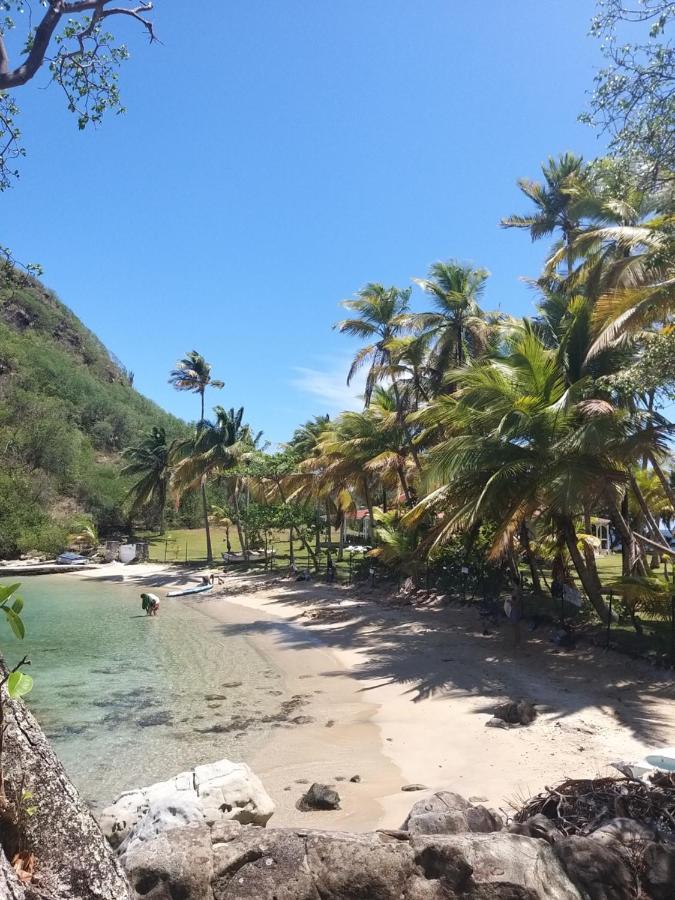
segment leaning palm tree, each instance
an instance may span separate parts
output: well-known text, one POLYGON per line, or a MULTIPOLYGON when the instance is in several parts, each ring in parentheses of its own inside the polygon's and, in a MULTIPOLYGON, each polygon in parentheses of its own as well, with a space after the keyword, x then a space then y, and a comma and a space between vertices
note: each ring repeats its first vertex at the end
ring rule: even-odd
POLYGON ((356 316, 337 322, 334 327, 342 333, 366 339, 370 342, 356 353, 348 374, 347 383, 350 384, 354 376, 364 365, 369 364, 364 394, 365 405, 369 406, 376 382, 390 375, 391 354, 388 343, 405 331, 405 316, 408 311, 411 290, 392 287, 387 288, 377 283, 370 283, 358 292, 356 299, 343 301, 342 305, 356 316))
POLYGON ((224 382, 211 378, 211 366, 200 353, 194 350, 187 353, 185 357, 178 361, 175 369, 170 372, 169 381, 177 390, 193 392, 199 395, 201 404, 200 411, 200 421, 204 419, 205 389, 209 387, 220 389, 224 388, 224 382))
POLYGON ((171 489, 178 500, 188 490, 201 489, 208 562, 212 562, 213 557, 209 521, 209 511, 206 494, 206 480, 213 474, 226 472, 236 465, 249 432, 246 426, 242 426, 243 409, 227 411, 219 406, 214 408, 215 421, 202 420, 192 437, 175 443, 171 456, 173 467, 171 478, 171 489))
POLYGON ((618 487, 627 481, 619 438, 621 430, 616 424, 611 405, 585 397, 586 382, 568 385, 557 353, 542 342, 535 329, 526 321, 510 336, 505 353, 497 358, 474 361, 452 375, 457 381, 457 393, 438 397, 421 416, 426 426, 442 430, 446 435, 429 453, 428 475, 430 491, 404 519, 404 524, 415 524, 424 518, 431 525, 426 545, 441 544, 459 532, 468 532, 483 521, 495 526, 491 558, 513 558, 513 546, 526 525, 533 520, 554 531, 567 548, 591 604, 603 619, 607 614, 592 549, 576 529, 585 509, 611 500, 618 487))
POLYGON ((150 433, 143 438, 140 443, 123 451, 123 457, 130 462, 120 470, 123 476, 132 476, 136 479, 129 490, 127 498, 132 516, 145 508, 155 508, 158 513, 158 525, 160 534, 164 532, 164 517, 171 471, 170 470, 171 445, 167 440, 165 429, 161 427, 153 427, 150 433))

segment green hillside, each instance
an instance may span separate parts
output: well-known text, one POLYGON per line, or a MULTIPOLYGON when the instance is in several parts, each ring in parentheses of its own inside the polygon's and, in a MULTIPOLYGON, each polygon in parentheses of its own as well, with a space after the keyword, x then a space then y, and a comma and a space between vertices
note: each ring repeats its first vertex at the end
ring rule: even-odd
POLYGON ((133 377, 59 299, 35 280, 10 280, 0 274, 0 383, 0 559, 33 550, 52 552, 60 549, 72 525, 88 515, 101 530, 125 525, 122 501, 127 485, 119 475, 121 450, 154 425, 162 425, 171 436, 183 432, 185 425, 133 389, 133 377))

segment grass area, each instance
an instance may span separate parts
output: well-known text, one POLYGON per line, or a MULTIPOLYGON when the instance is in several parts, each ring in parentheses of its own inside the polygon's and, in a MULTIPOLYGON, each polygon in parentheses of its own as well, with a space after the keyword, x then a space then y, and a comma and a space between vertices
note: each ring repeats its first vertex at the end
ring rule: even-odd
MULTIPOLYGON (((148 542, 150 560, 154 562, 182 563, 186 562, 205 563, 207 559, 205 529, 171 529, 163 535, 151 534, 140 535, 148 542)), ((290 566, 290 555, 288 532, 275 533, 270 549, 274 548, 275 565, 281 569, 290 566)), ((222 554, 226 551, 225 529, 213 526, 210 531, 215 566, 222 564, 222 554)), ((295 540, 293 547, 295 562, 298 569, 313 568, 313 561, 299 540, 295 540)), ((350 561, 348 548, 341 563, 336 557, 337 548, 334 543, 332 550, 332 559, 340 580, 346 580, 349 575, 350 561)), ((236 529, 230 528, 230 542, 233 552, 239 553, 241 548, 236 529)), ((320 556, 320 567, 325 568, 327 560, 326 547, 323 543, 320 556)), ((353 556, 352 569, 357 570, 361 556, 353 556)))

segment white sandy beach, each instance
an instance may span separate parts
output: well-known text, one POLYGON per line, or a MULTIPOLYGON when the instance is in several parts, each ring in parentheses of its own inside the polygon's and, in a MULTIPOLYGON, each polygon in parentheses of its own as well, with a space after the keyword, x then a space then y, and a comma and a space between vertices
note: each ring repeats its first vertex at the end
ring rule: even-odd
MULTIPOLYGON (((508 633, 484 636, 476 611, 453 607, 437 609, 388 608, 385 597, 311 582, 302 584, 263 576, 228 576, 224 585, 205 596, 185 600, 232 632, 244 634, 284 675, 286 693, 312 696, 300 712, 308 718, 300 728, 280 729, 251 763, 278 805, 274 824, 345 828, 397 827, 420 794, 400 791, 405 784, 420 783, 430 790, 449 789, 508 811, 510 804, 566 777, 587 777, 605 773, 612 760, 638 758, 649 747, 675 743, 675 689, 671 678, 646 665, 616 654, 585 648, 566 655, 549 643, 545 628, 514 653, 508 633), (539 705, 539 716, 531 727, 505 730, 485 727, 492 708, 500 699, 530 699, 539 705), (294 804, 312 780, 335 784, 342 798, 341 811, 302 814, 294 804), (360 784, 348 781, 359 774, 360 784)), ((114 578, 160 589, 196 581, 195 575, 158 565, 124 566, 114 564, 80 573, 83 578, 114 578)))

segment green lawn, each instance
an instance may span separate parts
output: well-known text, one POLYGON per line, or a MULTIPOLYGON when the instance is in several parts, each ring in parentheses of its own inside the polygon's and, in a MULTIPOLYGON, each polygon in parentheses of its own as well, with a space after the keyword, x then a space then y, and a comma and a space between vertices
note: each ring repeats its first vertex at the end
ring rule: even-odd
MULTIPOLYGON (((200 564, 205 563, 207 558, 205 533, 203 529, 170 529, 165 535, 147 534, 141 535, 149 543, 149 560, 159 562, 181 563, 190 562, 200 564)), ((274 549, 275 566, 282 568, 288 567, 290 563, 288 532, 280 532, 274 535, 273 545, 268 550, 274 549)), ((215 566, 222 564, 222 553, 226 551, 225 528, 211 527, 211 538, 215 566)), ((294 540, 295 565, 301 570, 314 564, 299 540, 294 540)), ((336 546, 334 543, 332 555, 334 564, 338 569, 341 576, 347 577, 349 569, 349 552, 345 551, 345 557, 340 564, 336 558, 336 546)), ((232 549, 237 554, 241 549, 236 528, 230 528, 230 541, 232 549)), ((323 543, 321 552, 320 563, 323 568, 326 564, 326 547, 323 543)), ((252 559, 251 565, 261 565, 260 559, 252 559)), ((354 567, 360 557, 354 556, 354 567)), ((314 550, 313 540, 311 545, 314 550)))

